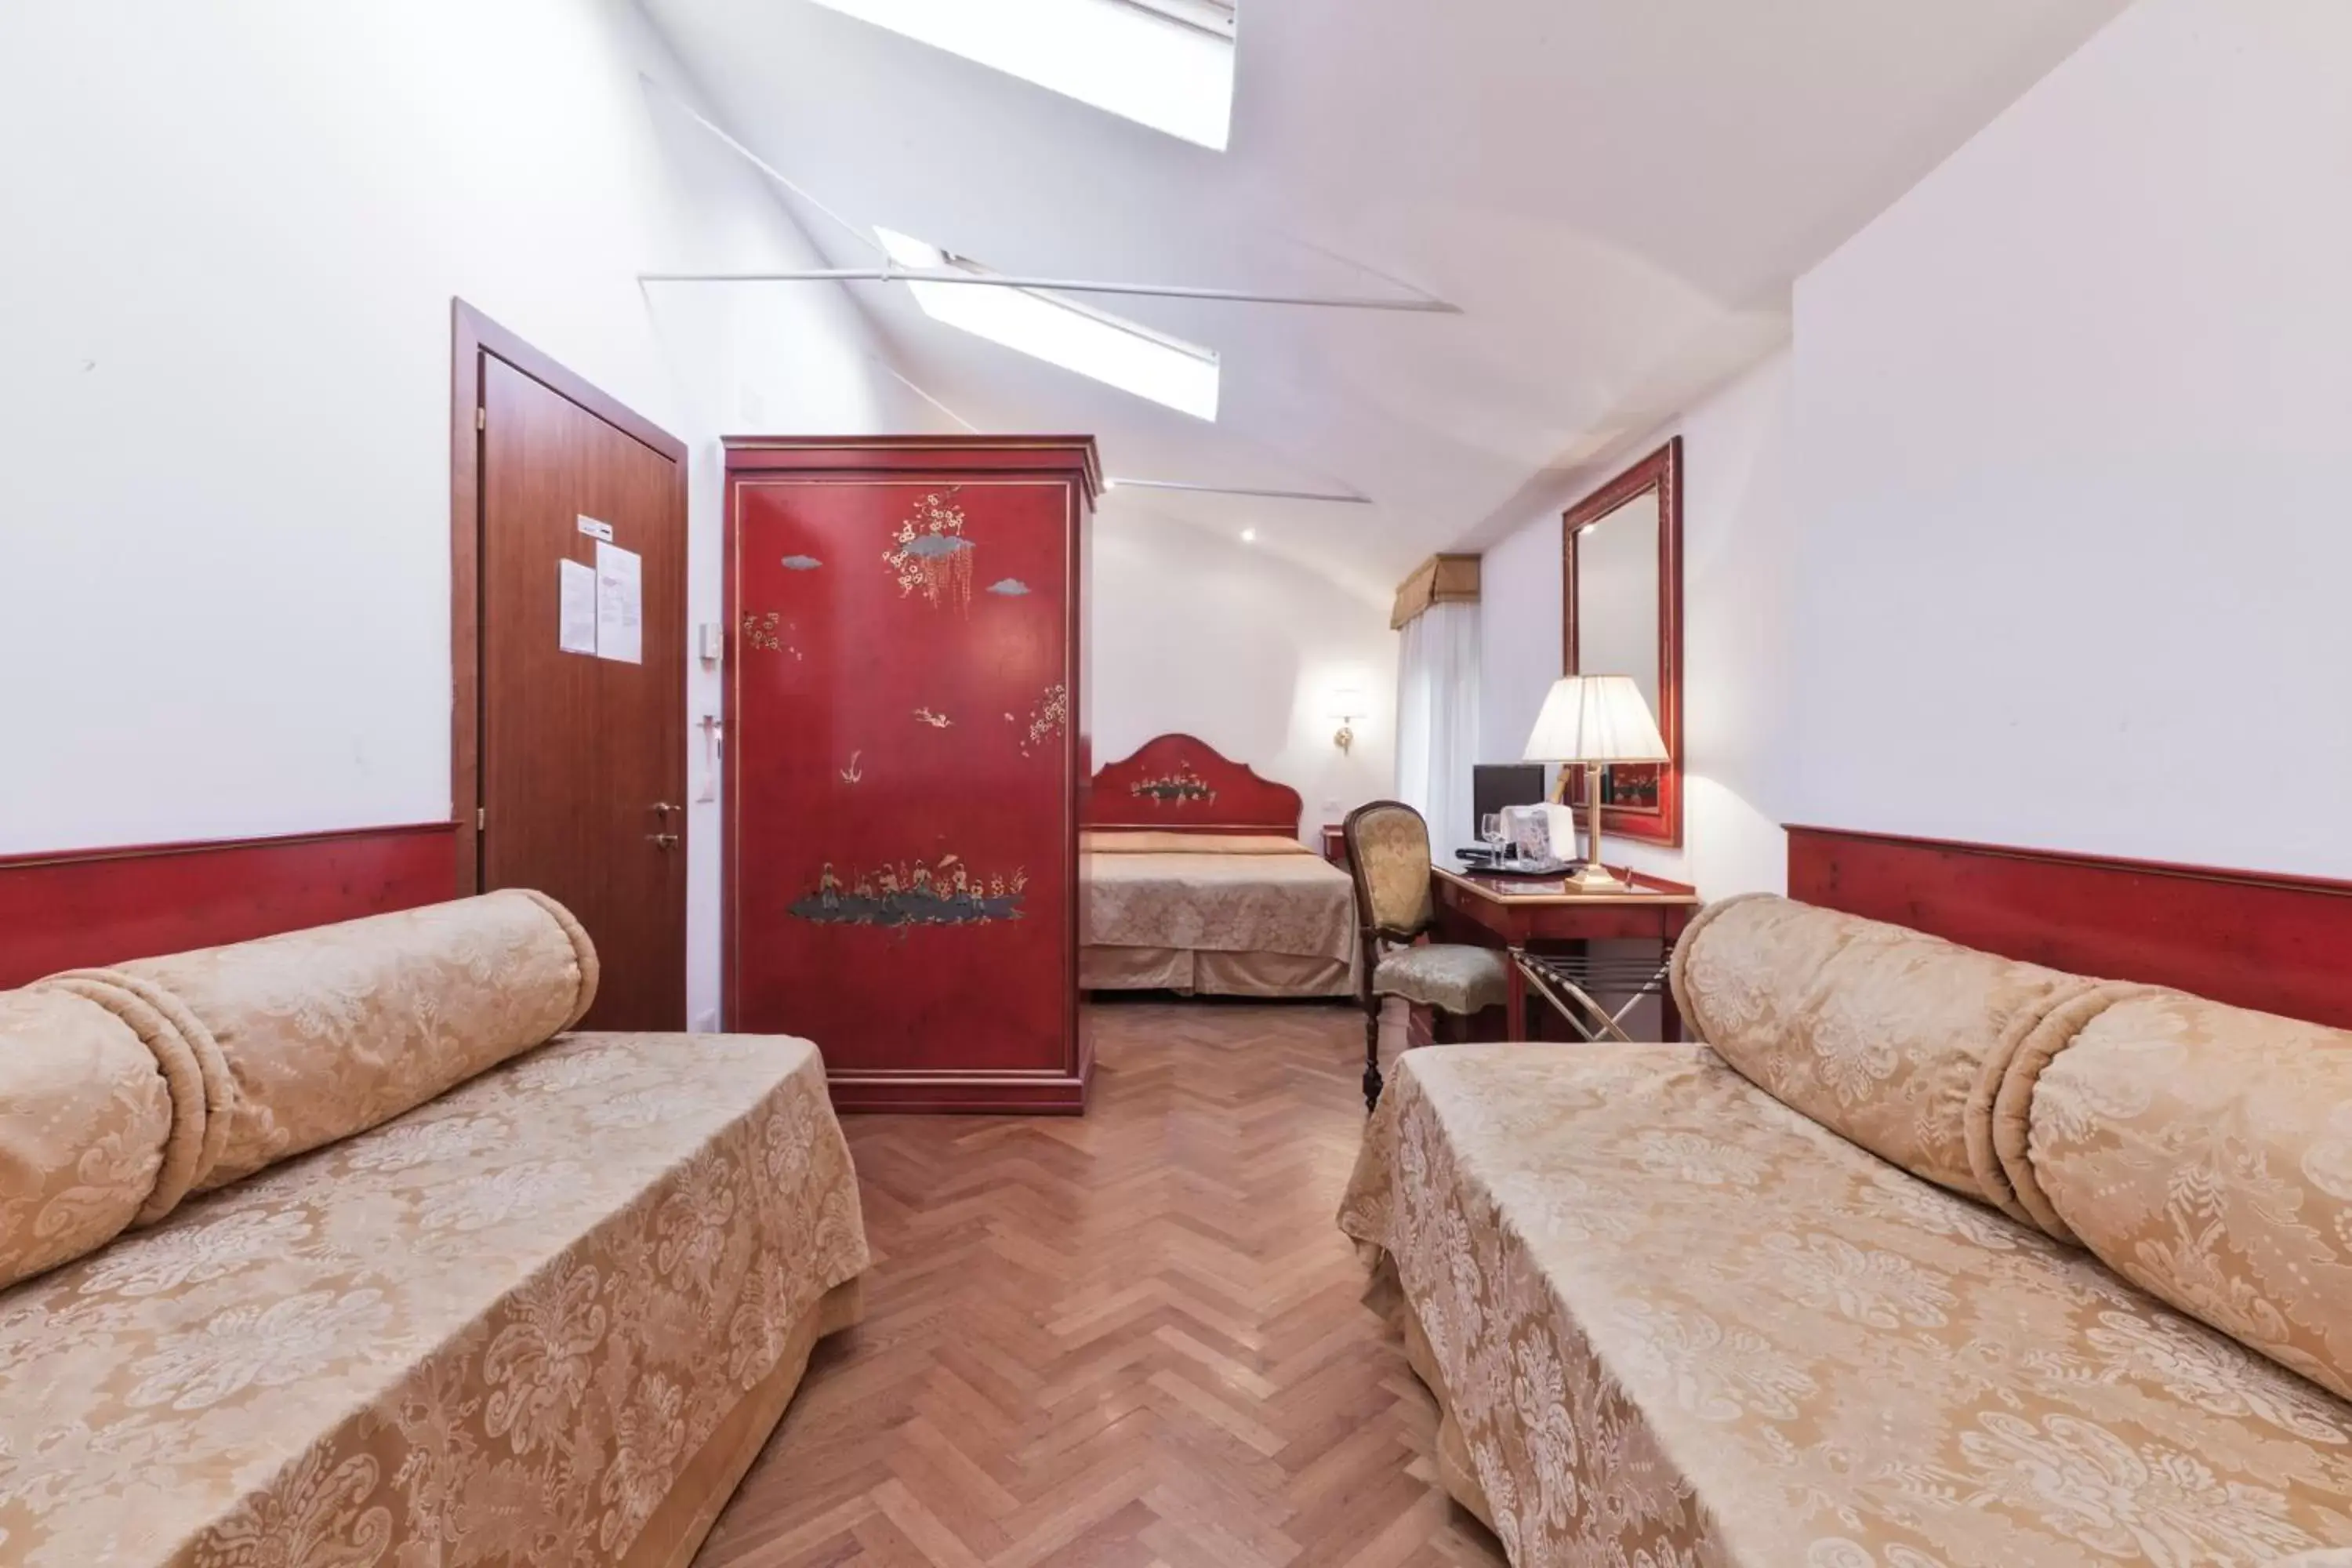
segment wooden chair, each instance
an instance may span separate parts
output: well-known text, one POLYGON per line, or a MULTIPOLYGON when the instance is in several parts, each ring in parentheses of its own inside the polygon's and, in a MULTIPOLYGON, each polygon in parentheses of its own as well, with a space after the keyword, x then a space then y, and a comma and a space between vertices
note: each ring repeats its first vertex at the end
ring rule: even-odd
POLYGON ((1402 802, 1378 801, 1360 806, 1347 816, 1342 827, 1354 889, 1361 945, 1360 999, 1366 1014, 1366 1060, 1362 1081, 1368 1111, 1376 1106, 1384 1082, 1378 1056, 1381 1003, 1390 995, 1464 1018, 1506 1001, 1508 984, 1508 956, 1498 950, 1462 944, 1434 944, 1423 941, 1435 923, 1428 830, 1420 812, 1402 802))

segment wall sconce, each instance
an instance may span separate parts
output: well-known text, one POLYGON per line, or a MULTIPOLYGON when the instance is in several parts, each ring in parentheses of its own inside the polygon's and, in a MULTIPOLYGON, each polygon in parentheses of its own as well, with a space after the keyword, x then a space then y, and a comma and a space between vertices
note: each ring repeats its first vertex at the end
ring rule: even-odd
POLYGON ((1349 754, 1355 737, 1351 722, 1365 713, 1365 699, 1361 689, 1349 687, 1337 689, 1332 693, 1328 705, 1328 716, 1339 721, 1339 727, 1333 737, 1333 744, 1345 754, 1349 754))

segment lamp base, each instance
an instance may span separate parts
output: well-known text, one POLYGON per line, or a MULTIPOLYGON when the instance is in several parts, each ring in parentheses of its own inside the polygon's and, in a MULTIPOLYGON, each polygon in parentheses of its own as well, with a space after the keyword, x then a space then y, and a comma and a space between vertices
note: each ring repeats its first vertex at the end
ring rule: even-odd
POLYGON ((1588 857, 1582 868, 1567 879, 1571 891, 1596 894, 1629 891, 1628 885, 1608 869, 1602 862, 1602 837, 1601 765, 1589 763, 1585 766, 1588 857))
POLYGON ((1566 877, 1565 882, 1569 891, 1580 893, 1618 893, 1629 890, 1629 885, 1597 860, 1588 859, 1580 868, 1566 877))

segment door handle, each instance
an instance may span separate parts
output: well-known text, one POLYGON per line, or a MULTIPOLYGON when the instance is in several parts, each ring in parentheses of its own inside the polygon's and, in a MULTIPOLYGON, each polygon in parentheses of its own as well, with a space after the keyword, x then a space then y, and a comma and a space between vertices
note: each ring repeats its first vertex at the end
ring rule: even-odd
POLYGON ((679 807, 666 802, 656 802, 648 808, 655 814, 665 816, 668 814, 677 811, 679 807))
POLYGON ((656 833, 646 837, 658 847, 666 850, 677 845, 679 840, 677 835, 673 833, 656 833))

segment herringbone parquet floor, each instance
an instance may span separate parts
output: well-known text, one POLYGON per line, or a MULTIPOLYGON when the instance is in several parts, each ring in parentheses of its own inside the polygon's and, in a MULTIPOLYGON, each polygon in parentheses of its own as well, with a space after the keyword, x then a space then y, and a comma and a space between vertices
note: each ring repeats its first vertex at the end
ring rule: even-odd
POLYGON ((696 1562, 700 1568, 1395 1568, 1503 1563, 1496 1542, 1436 1489, 1430 1455, 1436 1416, 1332 1219, 1362 1128, 1360 1015, 1339 1008, 1123 1002, 1097 1009, 1098 1075, 1090 1115, 1077 1119, 847 1118, 875 1256, 864 1325, 820 1348, 793 1407, 696 1562))

